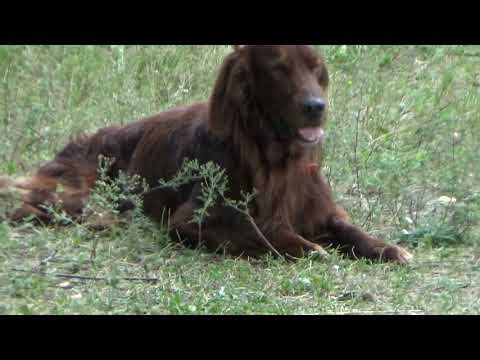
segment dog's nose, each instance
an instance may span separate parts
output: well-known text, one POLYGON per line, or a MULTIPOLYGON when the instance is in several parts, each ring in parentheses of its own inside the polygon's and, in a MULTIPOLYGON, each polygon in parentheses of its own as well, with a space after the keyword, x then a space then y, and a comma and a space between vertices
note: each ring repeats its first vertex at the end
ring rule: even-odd
POLYGON ((312 117, 317 117, 321 115, 324 112, 326 105, 324 100, 320 98, 311 98, 307 100, 306 100, 304 104, 304 107, 306 114, 312 117))

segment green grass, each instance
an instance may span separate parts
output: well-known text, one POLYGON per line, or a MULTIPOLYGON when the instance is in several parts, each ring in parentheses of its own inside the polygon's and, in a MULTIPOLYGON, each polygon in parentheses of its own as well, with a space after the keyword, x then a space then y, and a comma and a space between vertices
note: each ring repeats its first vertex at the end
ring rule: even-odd
MULTIPOLYGON (((332 314, 339 313, 480 314, 480 178, 480 46, 320 46, 331 71, 329 135, 325 151, 324 173, 333 187, 339 202, 348 209, 356 223, 392 243, 400 242, 416 255, 414 262, 408 267, 348 260, 334 254, 327 260, 303 259, 295 263, 267 258, 248 261, 209 254, 201 250, 189 250, 170 242, 164 230, 138 215, 126 226, 113 226, 101 232, 94 232, 81 225, 54 229, 25 226, 14 228, 0 222, 0 314, 332 314), (59 274, 93 277, 97 280, 60 278, 59 274), (125 278, 155 278, 154 283, 125 278)), ((48 160, 63 146, 70 135, 112 124, 122 124, 168 108, 206 98, 210 92, 219 64, 230 49, 225 46, 0 46, 0 174, 21 176, 48 160)))

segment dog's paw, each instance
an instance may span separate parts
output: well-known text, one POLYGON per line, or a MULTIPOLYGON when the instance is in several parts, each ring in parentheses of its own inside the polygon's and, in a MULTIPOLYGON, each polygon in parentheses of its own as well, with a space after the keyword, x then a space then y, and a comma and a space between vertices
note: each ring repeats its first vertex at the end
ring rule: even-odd
POLYGON ((313 250, 309 253, 309 256, 315 259, 322 259, 320 260, 326 259, 329 255, 327 251, 323 249, 324 248, 319 245, 315 245, 313 250))
POLYGON ((413 259, 413 255, 403 248, 400 247, 395 245, 391 245, 384 248, 381 253, 380 258, 382 260, 395 262, 401 264, 406 264, 410 263, 413 259))

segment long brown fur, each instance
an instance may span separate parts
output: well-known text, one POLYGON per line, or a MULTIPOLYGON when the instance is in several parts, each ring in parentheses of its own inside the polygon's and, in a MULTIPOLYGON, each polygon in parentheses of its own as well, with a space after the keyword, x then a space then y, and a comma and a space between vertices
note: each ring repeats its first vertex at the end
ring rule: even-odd
MULTIPOLYGON (((326 99, 329 77, 323 60, 312 47, 299 45, 253 45, 237 47, 225 58, 209 100, 186 107, 170 110, 125 126, 105 128, 93 135, 73 141, 51 161, 37 171, 32 177, 14 183, 24 196, 23 206, 13 212, 10 218, 16 222, 32 214, 45 223, 51 220, 41 205, 61 201, 65 210, 72 216, 79 216, 96 180, 99 155, 114 158, 115 162, 109 174, 114 179, 121 169, 131 175, 140 175, 153 187, 157 187, 159 179, 169 180, 178 172, 185 158, 196 159, 203 163, 213 161, 225 169, 230 181, 227 197, 241 200, 241 193, 256 190, 258 195, 250 210, 256 225, 280 254, 298 257, 313 251, 325 253, 321 245, 331 245, 351 256, 389 260, 405 263, 411 258, 410 254, 400 247, 388 245, 349 223, 346 212, 335 204, 331 191, 321 176, 318 168, 321 152, 320 135, 312 141, 304 137, 312 127, 317 135, 320 128, 325 130, 326 112, 321 106, 326 99)), ((201 240, 197 226, 191 222, 195 209, 202 205, 199 199, 200 184, 195 182, 177 189, 159 189, 144 195, 144 209, 146 214, 161 222, 166 211, 171 214, 172 234, 188 245, 197 246, 200 241, 211 251, 220 250, 233 255, 259 256, 269 250, 251 224, 242 214, 220 204, 213 209, 203 225, 201 240)))

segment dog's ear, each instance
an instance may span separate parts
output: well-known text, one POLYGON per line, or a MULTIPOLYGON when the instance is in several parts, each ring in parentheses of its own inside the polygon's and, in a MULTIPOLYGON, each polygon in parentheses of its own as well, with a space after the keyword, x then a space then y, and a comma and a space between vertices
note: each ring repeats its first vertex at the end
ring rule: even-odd
POLYGON ((247 62, 243 54, 234 51, 225 61, 217 78, 212 95, 210 99, 210 117, 209 121, 210 129, 216 134, 223 137, 232 133, 238 124, 238 119, 244 117, 249 105, 250 94, 252 83, 247 62))

